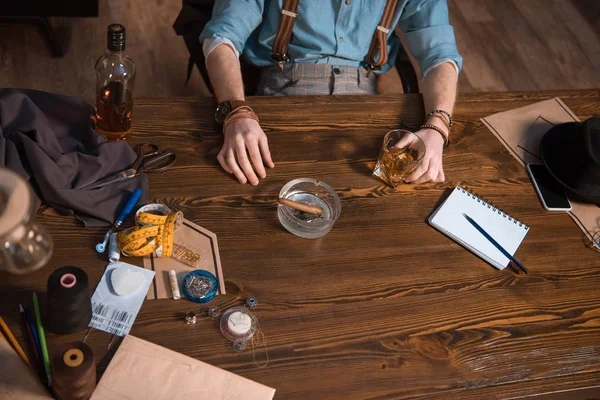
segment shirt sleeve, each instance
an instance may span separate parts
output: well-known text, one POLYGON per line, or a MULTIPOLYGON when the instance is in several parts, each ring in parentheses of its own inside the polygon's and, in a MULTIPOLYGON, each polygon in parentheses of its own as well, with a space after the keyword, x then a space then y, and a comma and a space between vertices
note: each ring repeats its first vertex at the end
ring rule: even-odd
POLYGON ((212 51, 218 46, 222 44, 228 45, 233 51, 239 60, 239 53, 232 42, 228 38, 216 37, 214 38, 210 38, 202 40, 202 48, 206 63, 209 56, 212 51))
POLYGON ((407 49, 418 62, 422 77, 437 65, 447 61, 452 61, 460 72, 462 65, 462 58, 458 52, 453 28, 449 23, 447 0, 410 0, 403 11, 398 24, 403 34, 407 49))
POLYGON ((262 21, 265 0, 216 0, 214 6, 211 20, 206 25, 200 35, 200 41, 211 38, 224 38, 229 40, 233 45, 237 53, 242 53, 246 42, 249 37, 262 21))
POLYGON ((459 74, 459 70, 458 66, 454 60, 448 59, 444 59, 434 65, 433 65, 427 70, 423 72, 422 78, 423 78, 432 70, 436 67, 442 64, 447 62, 453 65, 453 66, 456 71, 457 77, 457 79, 459 74))

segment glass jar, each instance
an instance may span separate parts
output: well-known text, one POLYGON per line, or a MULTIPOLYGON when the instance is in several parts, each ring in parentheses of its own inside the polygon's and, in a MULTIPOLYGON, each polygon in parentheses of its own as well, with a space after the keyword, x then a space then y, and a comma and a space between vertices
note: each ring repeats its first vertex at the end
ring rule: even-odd
POLYGON ((36 209, 28 183, 16 173, 4 168, 0 168, 0 269, 13 274, 25 274, 36 270, 42 267, 50 260, 53 250, 53 243, 50 235, 46 229, 38 223, 35 217, 36 209))

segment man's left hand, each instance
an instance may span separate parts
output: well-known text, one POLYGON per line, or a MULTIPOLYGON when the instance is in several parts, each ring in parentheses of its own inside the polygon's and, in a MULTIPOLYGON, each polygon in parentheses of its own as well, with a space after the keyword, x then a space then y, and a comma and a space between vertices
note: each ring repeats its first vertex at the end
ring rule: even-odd
POLYGON ((444 139, 439 132, 431 129, 422 129, 414 133, 421 138, 425 145, 426 150, 423 159, 417 169, 405 178, 405 182, 418 184, 428 182, 445 182, 445 177, 442 164, 442 159, 444 144, 444 139))

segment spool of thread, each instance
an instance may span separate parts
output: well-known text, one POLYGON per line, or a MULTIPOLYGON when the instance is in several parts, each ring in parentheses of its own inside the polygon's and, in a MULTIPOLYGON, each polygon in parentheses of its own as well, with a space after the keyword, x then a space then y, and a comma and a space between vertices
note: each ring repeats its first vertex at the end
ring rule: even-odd
POLYGON ((240 340, 247 341, 251 339, 254 335, 257 327, 257 318, 245 307, 234 307, 227 310, 222 316, 220 322, 220 328, 223 335, 232 341, 240 340))
POLYGON ((72 266, 66 266, 56 270, 49 276, 47 284, 47 329, 58 334, 69 334, 87 328, 92 316, 92 311, 90 293, 88 287, 88 278, 85 272, 79 268, 72 266))
POLYGON ((109 262, 114 263, 119 261, 120 257, 120 251, 117 236, 118 234, 119 233, 115 232, 111 234, 109 242, 109 249, 108 254, 109 262))
POLYGON ((82 342, 74 342, 58 346, 52 354, 51 361, 51 366, 53 382, 53 390, 57 399, 62 400, 86 400, 90 398, 96 386, 96 368, 92 350, 89 346, 82 342))
POLYGON ((170 270, 168 274, 171 288, 173 296, 173 299, 177 300, 181 297, 177 280, 176 270, 170 270))

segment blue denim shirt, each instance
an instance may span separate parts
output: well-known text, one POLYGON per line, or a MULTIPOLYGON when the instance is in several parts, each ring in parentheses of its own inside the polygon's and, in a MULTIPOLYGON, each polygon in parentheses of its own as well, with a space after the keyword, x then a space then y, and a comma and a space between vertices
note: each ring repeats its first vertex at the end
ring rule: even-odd
MULTIPOLYGON (((288 52, 292 62, 357 66, 363 66, 373 35, 383 13, 386 0, 350 0, 348 5, 344 0, 301 0, 288 52)), ((211 38, 225 38, 231 41, 239 53, 243 54, 250 63, 259 66, 270 66, 275 64, 270 57, 273 42, 278 28, 284 0, 216 0, 212 17, 200 36, 201 40, 211 38)), ((422 75, 433 67, 445 61, 452 60, 460 70, 463 61, 456 47, 453 27, 449 24, 447 0, 400 0, 393 19, 392 28, 398 25, 403 34, 408 51, 418 62, 422 75)), ((391 28, 388 34, 389 60, 381 72, 389 70, 393 66, 401 43, 391 28)))

